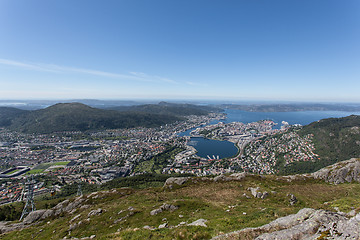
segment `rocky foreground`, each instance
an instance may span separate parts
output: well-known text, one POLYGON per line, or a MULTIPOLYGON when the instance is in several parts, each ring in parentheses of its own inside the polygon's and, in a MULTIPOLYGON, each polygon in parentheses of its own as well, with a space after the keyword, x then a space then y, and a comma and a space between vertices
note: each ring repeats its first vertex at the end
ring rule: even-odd
POLYGON ((130 239, 137 239, 142 238, 157 239, 165 234, 169 234, 166 239, 173 239, 176 233, 180 239, 192 239, 197 236, 203 236, 198 239, 230 240, 235 239, 256 239, 260 240, 277 239, 349 239, 360 240, 360 208, 358 199, 346 196, 357 194, 347 192, 357 188, 360 181, 360 159, 351 159, 333 165, 311 174, 276 177, 261 176, 245 173, 238 173, 226 176, 222 175, 212 178, 205 177, 201 178, 183 177, 167 179, 162 189, 139 192, 129 189, 114 189, 110 191, 96 192, 61 202, 51 209, 42 209, 32 212, 21 222, 0 222, 0 238, 9 239, 26 239, 26 235, 22 238, 21 230, 29 228, 34 229, 41 228, 39 234, 44 230, 55 233, 60 232, 55 239, 90 239, 103 237, 99 232, 100 227, 93 225, 104 224, 103 228, 117 228, 114 232, 106 233, 106 239, 123 239, 120 234, 125 234, 130 239), (346 188, 345 195, 340 195, 350 210, 342 212, 335 206, 339 205, 336 198, 329 198, 331 207, 325 210, 318 206, 330 206, 321 198, 315 208, 306 197, 312 199, 311 187, 316 187, 328 194, 329 190, 346 188), (250 214, 269 217, 269 223, 256 228, 248 227, 238 231, 234 227, 227 233, 223 233, 215 228, 226 228, 222 221, 232 218, 236 221, 247 223, 248 219, 254 221, 250 214), (280 206, 286 211, 290 209, 296 209, 297 213, 275 219, 276 212, 280 206), (88 230, 87 226, 98 227, 85 237, 78 236, 88 230), (204 235, 185 235, 187 229, 191 231, 198 231, 204 235), (350 188, 342 187, 341 183, 351 183, 350 188), (148 200, 136 200, 148 194, 148 200), (127 199, 136 194, 140 194, 136 198, 127 199), (332 184, 324 184, 323 180, 332 184), (205 212, 208 207, 210 212, 205 212), (204 201, 198 201, 201 197, 204 201), (57 227, 60 223, 61 229, 57 227))
POLYGON ((355 214, 355 212, 348 214, 337 212, 333 212, 322 210, 317 210, 309 208, 305 208, 300 210, 297 214, 290 215, 285 217, 279 218, 263 226, 255 228, 247 228, 242 230, 229 233, 212 238, 212 240, 226 240, 248 238, 246 239, 267 240, 293 240, 302 239, 306 240, 325 239, 352 239, 356 240, 360 239, 360 212, 356 216, 350 217, 350 216, 355 214))

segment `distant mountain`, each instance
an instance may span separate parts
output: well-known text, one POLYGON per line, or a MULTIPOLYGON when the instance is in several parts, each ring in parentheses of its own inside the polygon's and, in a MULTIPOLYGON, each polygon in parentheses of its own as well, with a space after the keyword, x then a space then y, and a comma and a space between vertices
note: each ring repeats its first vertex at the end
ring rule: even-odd
POLYGON ((109 108, 110 109, 118 111, 131 111, 149 113, 153 113, 171 115, 179 116, 200 115, 205 115, 209 113, 210 112, 217 112, 222 111, 222 109, 214 107, 194 105, 192 104, 179 104, 163 102, 158 103, 160 104, 149 104, 133 106, 121 106, 109 108))
POLYGON ((80 103, 59 103, 44 109, 32 111, 24 111, 20 114, 14 114, 14 118, 11 119, 11 125, 7 122, 9 129, 29 133, 48 133, 62 131, 78 131, 95 130, 136 127, 141 126, 152 127, 181 120, 181 118, 174 116, 151 113, 127 112, 121 112, 110 110, 106 110, 94 108, 88 106, 80 103))
POLYGON ((20 116, 20 115, 28 113, 27 112, 27 111, 11 107, 0 107, 0 127, 10 126, 11 124, 12 119, 13 119, 20 116))
POLYGON ((305 103, 301 104, 300 102, 295 104, 245 104, 241 105, 233 104, 224 104, 219 106, 223 108, 235 109, 252 112, 282 112, 303 111, 346 111, 353 112, 360 111, 360 105, 358 104, 329 104, 305 103))

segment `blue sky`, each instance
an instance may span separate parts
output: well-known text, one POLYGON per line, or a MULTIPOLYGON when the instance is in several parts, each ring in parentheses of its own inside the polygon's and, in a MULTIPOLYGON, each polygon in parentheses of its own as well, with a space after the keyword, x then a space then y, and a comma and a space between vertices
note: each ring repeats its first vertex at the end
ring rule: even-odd
POLYGON ((360 0, 337 1, 327 0, 247 0, 227 1, 219 0, 118 0, 114 1, 72 0, 0 0, 0 99, 61 99, 86 98, 109 99, 213 99, 311 101, 343 101, 360 102, 360 0))

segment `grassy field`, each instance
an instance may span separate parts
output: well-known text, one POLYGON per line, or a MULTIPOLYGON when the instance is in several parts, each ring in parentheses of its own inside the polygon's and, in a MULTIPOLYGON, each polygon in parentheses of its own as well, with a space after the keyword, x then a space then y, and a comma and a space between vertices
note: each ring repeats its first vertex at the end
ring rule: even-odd
POLYGON ((45 171, 45 169, 33 169, 29 171, 25 174, 28 175, 41 173, 45 171))
MULTIPOLYGON (((56 218, 46 220, 38 225, 23 230, 2 235, 0 239, 60 239, 66 236, 80 238, 96 235, 96 239, 208 239, 219 234, 237 230, 247 227, 256 227, 267 223, 279 217, 294 213, 305 207, 326 209, 331 210, 336 207, 345 212, 349 211, 354 207, 360 210, 360 184, 356 183, 334 185, 315 180, 299 180, 291 182, 272 176, 261 177, 257 176, 248 176, 245 180, 224 182, 202 181, 195 183, 188 183, 172 190, 160 188, 151 188, 139 190, 124 188, 116 189, 103 193, 98 193, 98 197, 88 198, 84 204, 89 205, 89 208, 78 209, 73 215, 65 214, 56 218), (183 222, 190 223, 201 218, 208 220, 207 227, 181 226, 181 227, 150 230, 142 229, 146 225, 157 228, 161 224, 167 222, 169 226, 175 226, 183 222), (260 187, 260 191, 269 191, 269 196, 265 199, 252 198, 248 187, 260 187), (150 212, 165 203, 175 205, 179 209, 172 211, 165 211, 151 217, 150 212), (100 215, 88 217, 89 211, 100 208, 106 211, 100 215), (292 207, 289 203, 288 193, 294 194, 299 201, 292 207), (73 231, 68 231, 70 224, 81 222, 73 231), (70 222, 73 217, 80 214, 76 221, 70 222), (116 221, 122 218, 122 221, 116 221)), ((45 206, 43 201, 40 205, 45 206)))
POLYGON ((31 170, 26 173, 27 175, 34 174, 42 173, 43 172, 47 169, 53 166, 63 166, 67 165, 70 161, 62 161, 60 162, 56 162, 42 163, 36 166, 31 170))

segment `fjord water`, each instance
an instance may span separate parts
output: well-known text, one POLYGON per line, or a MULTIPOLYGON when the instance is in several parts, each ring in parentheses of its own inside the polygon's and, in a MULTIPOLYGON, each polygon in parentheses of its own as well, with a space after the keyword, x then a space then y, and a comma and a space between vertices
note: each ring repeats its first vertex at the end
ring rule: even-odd
POLYGON ((197 151, 197 155, 206 159, 208 155, 211 158, 219 156, 219 159, 231 157, 237 154, 238 150, 233 143, 232 143, 228 141, 220 141, 216 140, 206 139, 202 137, 191 137, 191 139, 188 143, 188 145, 193 146, 197 151))
MULTIPOLYGON (((351 115, 360 115, 360 112, 325 111, 310 111, 288 112, 250 112, 232 109, 224 110, 228 117, 222 121, 226 123, 235 122, 239 122, 248 123, 266 119, 273 121, 278 124, 274 127, 280 129, 282 120, 291 124, 297 124, 306 125, 312 122, 327 118, 336 118, 345 117, 351 115)), ((191 137, 191 140, 188 144, 194 147, 198 151, 196 155, 206 158, 207 156, 214 157, 219 156, 220 159, 234 156, 238 150, 234 144, 230 142, 205 139, 201 137, 191 137)), ((179 134, 179 136, 189 136, 191 131, 195 129, 191 129, 179 134)), ((214 121, 209 124, 214 124, 219 121, 214 121)))
POLYGON ((227 119, 223 121, 226 123, 235 122, 239 122, 248 123, 266 119, 267 120, 271 120, 278 124, 277 127, 278 129, 281 125, 281 122, 284 121, 288 122, 290 124, 297 124, 306 125, 312 122, 327 118, 336 118, 345 117, 351 115, 360 115, 360 112, 354 112, 332 111, 308 111, 286 112, 250 112, 232 109, 228 109, 224 111, 227 115, 227 119))

